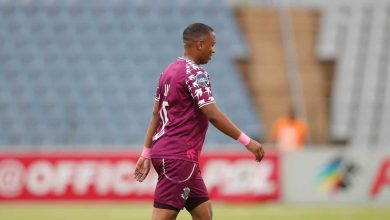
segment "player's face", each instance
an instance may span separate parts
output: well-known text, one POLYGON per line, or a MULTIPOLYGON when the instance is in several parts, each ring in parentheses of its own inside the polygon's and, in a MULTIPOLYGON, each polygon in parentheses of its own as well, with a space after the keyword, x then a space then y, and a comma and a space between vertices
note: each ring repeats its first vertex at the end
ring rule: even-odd
POLYGON ((210 32, 210 33, 205 39, 201 41, 201 45, 202 45, 200 52, 200 64, 207 64, 210 59, 215 52, 216 36, 214 32, 210 32))

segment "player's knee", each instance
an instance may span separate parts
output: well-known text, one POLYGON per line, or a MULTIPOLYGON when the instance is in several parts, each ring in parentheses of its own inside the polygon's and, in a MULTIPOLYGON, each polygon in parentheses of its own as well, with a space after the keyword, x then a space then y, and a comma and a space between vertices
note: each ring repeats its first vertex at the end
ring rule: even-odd
POLYGON ((213 212, 212 209, 210 209, 209 214, 209 219, 211 220, 213 216, 213 212))
POLYGON ((209 210, 209 218, 207 218, 211 220, 213 216, 213 212, 211 207, 209 210))
POLYGON ((211 211, 208 215, 198 216, 192 216, 192 220, 212 220, 212 214, 211 211))
POLYGON ((155 208, 153 209, 152 220, 175 220, 177 218, 178 212, 174 210, 166 209, 155 208))

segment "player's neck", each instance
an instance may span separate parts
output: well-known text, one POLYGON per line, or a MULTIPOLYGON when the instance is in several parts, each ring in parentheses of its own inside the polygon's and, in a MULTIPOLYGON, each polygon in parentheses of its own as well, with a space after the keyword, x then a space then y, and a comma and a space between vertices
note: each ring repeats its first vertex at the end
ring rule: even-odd
POLYGON ((194 56, 187 52, 185 52, 183 56, 184 59, 190 60, 197 65, 201 65, 200 64, 199 60, 194 57, 194 56))

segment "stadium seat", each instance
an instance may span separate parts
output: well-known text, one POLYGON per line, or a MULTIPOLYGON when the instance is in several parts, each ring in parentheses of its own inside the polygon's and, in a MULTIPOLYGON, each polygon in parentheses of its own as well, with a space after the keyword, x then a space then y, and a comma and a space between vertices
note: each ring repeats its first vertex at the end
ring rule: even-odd
POLYGON ((389 48, 388 40, 390 35, 388 21, 390 17, 389 9, 390 2, 386 0, 373 2, 362 0, 350 4, 346 1, 342 1, 334 6, 327 6, 323 11, 323 16, 317 48, 317 55, 323 59, 335 59, 337 64, 335 74, 331 102, 331 120, 330 135, 335 140, 343 140, 356 147, 368 147, 383 146, 389 135, 383 134, 384 125, 376 126, 387 120, 386 116, 375 113, 388 111, 385 106, 386 100, 386 92, 389 86, 385 82, 388 67, 389 48))
MULTIPOLYGON (((221 0, 214 1, 206 0, 197 1, 177 0, 152 1, 132 0, 93 0, 39 0, 35 1, 3 1, 0 5, 0 89, 1 121, 0 144, 21 145, 36 147, 43 145, 57 146, 72 145, 138 145, 143 143, 144 134, 151 114, 156 86, 160 74, 170 62, 182 55, 181 34, 184 27, 193 22, 207 22, 218 32, 217 54, 211 63, 206 67, 215 78, 215 93, 222 107, 230 117, 249 134, 262 135, 262 130, 240 78, 230 60, 248 55, 246 48, 229 7, 221 0), (244 106, 238 112, 236 106, 244 106), (16 114, 9 114, 11 110, 16 114)), ((234 142, 212 128, 207 138, 207 144, 215 145, 234 142)))

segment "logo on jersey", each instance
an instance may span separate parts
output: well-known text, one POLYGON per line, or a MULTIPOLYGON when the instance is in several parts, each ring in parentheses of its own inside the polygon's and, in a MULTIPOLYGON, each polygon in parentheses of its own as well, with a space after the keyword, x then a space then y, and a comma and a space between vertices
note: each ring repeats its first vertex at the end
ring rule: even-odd
POLYGON ((186 154, 187 158, 191 159, 192 161, 194 159, 196 155, 196 151, 193 149, 189 149, 191 150, 187 150, 186 154))
POLYGON ((198 72, 196 76, 196 82, 199 86, 206 87, 209 83, 209 81, 205 73, 201 72, 198 72))
POLYGON ((183 187, 183 193, 182 191, 181 197, 185 200, 187 200, 189 196, 190 190, 190 188, 189 187, 185 187, 184 189, 183 187))

